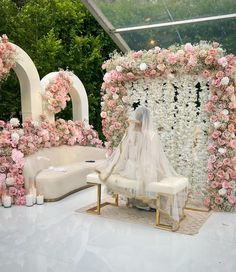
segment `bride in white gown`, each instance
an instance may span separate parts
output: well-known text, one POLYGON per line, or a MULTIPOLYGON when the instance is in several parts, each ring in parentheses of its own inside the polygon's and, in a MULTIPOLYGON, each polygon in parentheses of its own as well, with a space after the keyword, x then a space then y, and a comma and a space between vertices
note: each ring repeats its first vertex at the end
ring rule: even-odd
POLYGON ((109 179, 111 179, 113 175, 128 178, 126 179, 136 180, 136 188, 131 191, 128 187, 124 189, 124 194, 130 198, 137 199, 143 199, 147 198, 145 189, 150 182, 160 182, 163 178, 170 177, 178 177, 181 175, 178 175, 169 162, 163 150, 159 135, 154 131, 149 109, 140 105, 134 112, 133 117, 129 121, 130 124, 122 140, 111 156, 107 161, 105 165, 101 166, 98 170, 100 179, 105 183, 107 182, 108 188, 112 191, 116 192, 116 188, 109 187, 109 179))

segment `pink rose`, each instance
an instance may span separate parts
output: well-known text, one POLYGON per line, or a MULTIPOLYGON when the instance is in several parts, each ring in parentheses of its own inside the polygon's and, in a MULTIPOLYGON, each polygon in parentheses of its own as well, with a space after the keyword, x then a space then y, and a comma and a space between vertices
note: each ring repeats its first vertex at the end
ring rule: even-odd
POLYGON ((107 117, 107 113, 103 111, 102 111, 100 115, 102 118, 106 118, 107 117))
POLYGON ((216 130, 212 133, 211 137, 214 139, 217 139, 221 134, 221 132, 217 130, 216 130))
POLYGON ((5 182, 6 176, 6 174, 0 173, 0 183, 1 183, 5 182))
POLYGON ((210 173, 208 175, 208 180, 211 181, 214 179, 214 174, 210 173))
POLYGON ((233 125, 232 123, 228 125, 228 131, 232 133, 233 131, 234 133, 235 129, 234 123, 233 125))
POLYGON ((229 166, 231 162, 232 161, 228 158, 225 158, 223 161, 223 165, 225 166, 229 166))
POLYGON ((222 184, 222 187, 226 189, 231 188, 231 186, 229 182, 228 181, 224 181, 222 184))
POLYGON ((223 146, 224 144, 225 146, 226 142, 220 138, 218 138, 218 141, 219 145, 223 146))
POLYGON ((225 176, 225 172, 223 170, 219 170, 218 172, 217 170, 217 176, 221 179, 223 179, 225 176))
POLYGON ((205 64, 209 65, 210 64, 213 62, 214 58, 213 56, 207 56, 205 59, 205 64))
POLYGON ((212 144, 208 146, 208 152, 212 154, 214 154, 216 150, 215 145, 212 144))
POLYGON ((229 174, 232 179, 236 179, 236 170, 232 170, 232 168, 229 172, 229 174))
POLYGON ((224 77, 224 72, 223 71, 219 71, 216 73, 216 77, 220 79, 224 77))
POLYGON ((209 156, 209 159, 208 159, 210 163, 212 163, 216 162, 216 156, 214 155, 209 156))
POLYGON ((235 149, 236 147, 236 139, 234 139, 230 141, 229 146, 233 149, 235 149))
POLYGON ((135 75, 131 72, 128 72, 127 75, 128 79, 133 80, 131 79, 135 79, 135 75))
POLYGON ((222 66, 223 67, 225 67, 228 63, 226 58, 225 57, 221 57, 223 58, 218 59, 218 64, 222 66))
POLYGON ((170 64, 175 64, 177 60, 177 56, 173 53, 170 53, 167 57, 167 62, 170 64))
POLYGON ((204 70, 202 73, 202 76, 206 78, 208 78, 212 75, 211 74, 208 70, 204 70))
POLYGON ((9 195, 11 196, 15 196, 17 193, 17 189, 14 187, 10 187, 9 190, 9 195))
POLYGON ((224 131, 222 135, 225 139, 229 139, 231 136, 231 132, 230 132, 226 130, 227 131, 224 131))
POLYGON ((16 162, 21 162, 23 160, 24 154, 20 151, 16 150, 18 149, 13 149, 12 152, 12 156, 11 154, 12 159, 16 162))
POLYGON ((219 205, 223 203, 223 198, 219 197, 216 197, 215 199, 215 203, 219 205))
POLYGON ((117 130, 119 130, 121 128, 121 124, 119 122, 115 122, 114 124, 114 128, 117 130))
POLYGON ((189 52, 193 52, 194 50, 194 48, 191 43, 186 43, 184 47, 185 51, 189 52))
POLYGON ((212 182, 211 183, 211 188, 216 189, 219 185, 219 183, 215 181, 214 181, 212 182))
POLYGON ((232 194, 226 198, 228 199, 228 200, 231 205, 232 203, 232 205, 236 203, 236 197, 232 194))
POLYGON ((203 204, 207 207, 211 206, 210 205, 210 201, 209 197, 206 197, 203 202, 203 204))
POLYGON ((211 96, 211 99, 209 99, 213 102, 216 102, 218 100, 218 96, 216 95, 211 96))

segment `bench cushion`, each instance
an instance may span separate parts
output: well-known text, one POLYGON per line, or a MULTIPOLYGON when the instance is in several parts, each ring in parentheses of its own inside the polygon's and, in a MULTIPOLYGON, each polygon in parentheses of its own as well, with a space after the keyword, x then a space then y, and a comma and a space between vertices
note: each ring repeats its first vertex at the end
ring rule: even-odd
POLYGON ((165 178, 163 179, 159 182, 152 182, 147 186, 146 191, 150 193, 157 193, 170 194, 174 195, 187 188, 188 184, 188 179, 184 177, 168 177, 170 178, 165 178))

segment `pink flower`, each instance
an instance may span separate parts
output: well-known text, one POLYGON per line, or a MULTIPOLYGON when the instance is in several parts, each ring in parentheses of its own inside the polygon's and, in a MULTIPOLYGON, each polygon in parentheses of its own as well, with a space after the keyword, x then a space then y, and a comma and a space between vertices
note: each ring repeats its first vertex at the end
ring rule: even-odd
POLYGON ((210 205, 210 198, 208 197, 206 197, 203 202, 203 204, 207 207, 211 206, 210 205))
POLYGON ((223 71, 219 71, 216 73, 216 77, 220 79, 224 77, 224 72, 223 71))
POLYGON ((170 64, 175 64, 177 60, 177 56, 173 53, 170 53, 167 57, 167 62, 170 64))
POLYGON ((100 115, 102 118, 106 118, 107 117, 107 113, 103 111, 102 111, 100 115))
POLYGON ((214 139, 217 139, 221 134, 221 132, 217 130, 216 130, 212 133, 211 137, 214 139))
POLYGON ((210 173, 208 175, 208 180, 211 181, 214 179, 214 174, 210 173))
POLYGON ((193 52, 194 50, 194 48, 191 43, 186 43, 184 47, 185 51, 189 52, 193 52))
POLYGON ((213 62, 214 58, 213 56, 207 56, 205 59, 205 64, 209 65, 210 64, 213 62))
POLYGON ((18 149, 13 149, 12 152, 12 156, 11 154, 12 159, 16 162, 22 162, 24 155, 22 152, 17 150, 18 149))
POLYGON ((6 174, 2 173, 0 173, 0 183, 1 183, 5 182, 6 176, 6 174))
POLYGON ((208 146, 208 152, 212 154, 214 154, 216 150, 215 145, 212 144, 208 146))
POLYGON ((231 186, 229 182, 228 181, 224 181, 222 184, 222 187, 226 189, 231 188, 231 186))
POLYGON ((215 198, 215 202, 218 206, 219 205, 223 203, 223 198, 222 198, 218 196, 218 197, 215 198))
POLYGON ((236 170, 231 170, 230 169, 229 174, 232 179, 236 179, 236 170))
POLYGON ((117 130, 119 130, 121 128, 121 124, 119 122, 115 122, 114 124, 114 128, 117 130))
POLYGON ((228 125, 228 131, 232 133, 233 132, 235 132, 235 128, 234 123, 233 125, 232 123, 228 125))
POLYGON ((14 187, 10 187, 9 190, 9 195, 11 196, 15 196, 17 193, 17 189, 14 187))
POLYGON ((225 176, 225 172, 223 170, 219 170, 218 172, 217 170, 217 176, 221 179, 223 179, 225 176))
POLYGON ((219 185, 219 183, 215 181, 213 181, 214 182, 211 182, 210 186, 212 187, 210 188, 216 189, 219 185))
POLYGON ((209 162, 212 163, 216 162, 216 156, 215 155, 211 155, 210 157, 209 155, 209 162))
POLYGON ((225 67, 228 63, 226 58, 225 57, 221 57, 223 58, 218 59, 218 64, 222 66, 223 67, 225 67))
POLYGON ((234 139, 229 142, 229 146, 233 149, 235 149, 236 147, 236 139, 234 139))
POLYGON ((211 74, 208 70, 204 70, 202 73, 203 77, 208 78, 212 75, 211 74))

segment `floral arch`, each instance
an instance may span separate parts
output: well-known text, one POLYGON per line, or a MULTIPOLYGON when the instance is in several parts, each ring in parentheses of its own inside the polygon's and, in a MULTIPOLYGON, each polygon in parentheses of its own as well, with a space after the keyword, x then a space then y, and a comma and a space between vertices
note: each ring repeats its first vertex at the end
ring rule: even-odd
POLYGON ((236 126, 236 57, 232 54, 227 55, 217 42, 210 43, 202 42, 194 46, 189 43, 182 46, 172 46, 168 49, 161 49, 157 47, 148 51, 129 52, 125 55, 115 54, 102 67, 107 70, 102 87, 102 110, 101 114, 104 134, 107 141, 107 147, 111 149, 118 144, 127 126, 127 120, 130 113, 137 104, 145 105, 150 108, 156 127, 163 141, 165 150, 171 162, 178 172, 189 177, 190 181, 190 194, 193 200, 197 200, 209 207, 219 210, 232 211, 236 206, 236 151, 236 140, 235 136, 236 126))
POLYGON ((89 121, 88 106, 88 99, 86 91, 84 86, 80 79, 74 74, 68 71, 60 71, 58 72, 52 72, 43 77, 41 81, 42 89, 43 94, 49 90, 49 95, 47 95, 45 99, 49 101, 50 92, 54 89, 52 85, 56 84, 60 84, 59 88, 60 90, 64 88, 64 94, 58 93, 57 97, 59 94, 58 101, 54 101, 56 105, 60 105, 64 103, 63 107, 58 107, 58 109, 52 107, 50 111, 48 107, 48 102, 44 103, 44 112, 49 120, 53 121, 54 119, 55 113, 59 111, 66 106, 66 102, 70 98, 66 95, 69 93, 71 97, 72 101, 73 119, 74 121, 79 120, 84 120, 89 121))
POLYGON ((24 157, 32 154, 43 148, 49 148, 64 145, 76 145, 101 147, 102 143, 93 127, 88 124, 88 99, 83 85, 79 79, 73 74, 69 75, 66 71, 55 72, 48 75, 42 80, 43 84, 53 77, 61 74, 63 79, 63 84, 58 86, 65 95, 63 98, 67 98, 67 90, 70 90, 73 101, 73 113, 75 121, 59 119, 54 122, 53 115, 43 111, 42 100, 43 100, 41 82, 36 68, 30 57, 19 47, 9 42, 7 36, 3 35, 0 39, 0 82, 6 79, 11 69, 14 69, 20 81, 23 118, 22 125, 17 118, 13 118, 8 122, 0 121, 0 196, 5 195, 11 196, 13 203, 20 205, 24 205, 26 191, 24 185, 24 178, 23 174, 24 162, 24 157))

